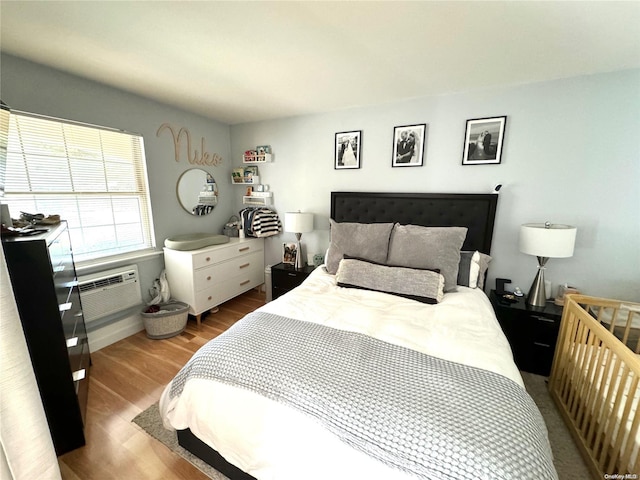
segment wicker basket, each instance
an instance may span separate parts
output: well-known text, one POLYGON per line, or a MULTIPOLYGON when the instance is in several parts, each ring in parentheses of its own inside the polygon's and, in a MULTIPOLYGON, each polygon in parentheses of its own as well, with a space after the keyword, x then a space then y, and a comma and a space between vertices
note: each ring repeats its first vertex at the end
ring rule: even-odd
POLYGON ((163 339, 172 337, 178 335, 185 329, 188 318, 188 312, 189 306, 184 303, 175 301, 171 301, 167 303, 158 305, 160 311, 151 313, 143 312, 141 314, 146 332, 148 337, 152 339, 163 339))

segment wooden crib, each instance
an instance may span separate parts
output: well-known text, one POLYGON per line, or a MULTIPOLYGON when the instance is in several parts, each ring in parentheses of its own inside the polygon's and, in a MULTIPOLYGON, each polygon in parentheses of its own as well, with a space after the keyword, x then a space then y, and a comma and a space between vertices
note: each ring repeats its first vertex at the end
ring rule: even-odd
POLYGON ((640 304, 570 294, 566 299, 558 341, 549 382, 549 390, 587 463, 594 479, 607 478, 605 474, 634 474, 640 473, 640 412, 638 406, 640 394, 640 304))

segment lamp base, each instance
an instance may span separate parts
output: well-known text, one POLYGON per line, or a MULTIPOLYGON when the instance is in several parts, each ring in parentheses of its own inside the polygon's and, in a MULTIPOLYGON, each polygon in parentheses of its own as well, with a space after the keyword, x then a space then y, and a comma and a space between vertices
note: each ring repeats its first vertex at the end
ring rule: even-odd
POLYGON ((296 250, 297 252, 295 264, 295 268, 299 270, 304 268, 305 264, 302 253, 300 240, 296 243, 296 250))
POLYGON ((529 291, 526 303, 536 307, 544 307, 546 304, 546 294, 544 274, 545 265, 548 259, 547 257, 538 257, 538 271, 529 291))

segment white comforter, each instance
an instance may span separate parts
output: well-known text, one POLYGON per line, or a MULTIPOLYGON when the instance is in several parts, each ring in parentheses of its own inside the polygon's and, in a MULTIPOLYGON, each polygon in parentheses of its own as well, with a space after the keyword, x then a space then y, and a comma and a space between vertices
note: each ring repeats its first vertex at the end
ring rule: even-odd
MULTIPOLYGON (((286 406, 264 398, 253 392, 206 380, 190 380, 179 397, 170 400, 168 385, 160 399, 160 410, 165 427, 172 429, 190 428, 193 433, 224 456, 230 462, 260 480, 276 479, 280 480, 357 478, 399 480, 409 478, 406 473, 392 469, 345 444, 313 419, 286 406)), ((523 386, 522 379, 514 363, 509 344, 501 330, 488 299, 482 291, 461 286, 456 293, 448 293, 439 305, 428 305, 382 293, 336 287, 335 277, 321 267, 316 269, 300 287, 264 306, 260 310, 297 319, 315 322, 333 327, 367 334, 379 339, 453 361, 478 367, 504 375, 523 386)))

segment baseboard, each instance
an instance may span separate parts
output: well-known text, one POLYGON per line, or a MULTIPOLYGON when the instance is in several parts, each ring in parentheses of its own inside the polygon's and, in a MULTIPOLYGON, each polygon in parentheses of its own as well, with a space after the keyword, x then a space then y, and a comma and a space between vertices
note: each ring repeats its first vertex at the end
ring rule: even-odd
POLYGON ((90 351, 94 352, 145 329, 144 325, 141 317, 139 313, 135 313, 115 322, 103 326, 88 332, 88 339, 90 351))

